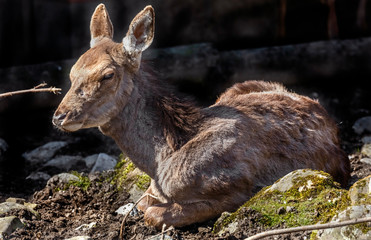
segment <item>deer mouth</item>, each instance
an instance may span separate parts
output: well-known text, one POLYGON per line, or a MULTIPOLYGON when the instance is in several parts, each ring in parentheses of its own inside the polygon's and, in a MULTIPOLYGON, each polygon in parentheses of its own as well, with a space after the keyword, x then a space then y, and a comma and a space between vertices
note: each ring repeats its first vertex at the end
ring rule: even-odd
POLYGON ((69 132, 73 132, 78 130, 82 128, 83 127, 83 123, 81 122, 73 121, 70 119, 68 117, 69 114, 64 113, 58 115, 54 114, 53 119, 52 121, 54 126, 63 131, 69 132))
POLYGON ((57 127, 63 131, 69 132, 73 132, 81 129, 83 125, 82 123, 71 123, 67 124, 62 124, 61 126, 57 127))

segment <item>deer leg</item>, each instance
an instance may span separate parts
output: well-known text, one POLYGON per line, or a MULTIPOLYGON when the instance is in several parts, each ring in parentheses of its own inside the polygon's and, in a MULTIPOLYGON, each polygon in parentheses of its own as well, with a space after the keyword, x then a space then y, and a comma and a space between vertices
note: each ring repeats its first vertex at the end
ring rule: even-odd
POLYGON ((212 204, 208 201, 202 201, 200 202, 188 203, 184 204, 174 203, 169 203, 154 205, 148 208, 145 213, 144 217, 146 224, 154 226, 160 230, 164 223, 168 226, 180 227, 184 226, 189 225, 196 222, 202 222, 217 216, 218 214, 212 204))

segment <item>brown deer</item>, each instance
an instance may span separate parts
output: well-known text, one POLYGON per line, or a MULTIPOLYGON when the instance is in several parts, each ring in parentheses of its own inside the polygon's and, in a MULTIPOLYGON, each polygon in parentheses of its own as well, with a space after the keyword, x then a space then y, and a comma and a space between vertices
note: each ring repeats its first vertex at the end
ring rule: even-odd
POLYGON ((147 192, 158 197, 141 200, 139 207, 145 214, 145 222, 160 228, 164 223, 178 227, 204 221, 220 215, 224 211, 233 211, 245 202, 261 187, 271 184, 279 178, 296 169, 309 168, 322 170, 332 174, 336 180, 346 186, 349 176, 349 160, 339 146, 336 125, 317 101, 289 92, 279 84, 260 81, 248 81, 236 84, 222 95, 214 105, 206 108, 201 108, 169 91, 169 87, 154 76, 141 60, 142 52, 150 46, 154 36, 154 9, 149 5, 134 18, 122 43, 112 42, 113 28, 105 7, 102 3, 96 9, 91 20, 91 48, 83 54, 72 68, 70 73, 71 87, 60 104, 53 117, 53 123, 62 130, 71 132, 84 128, 98 127, 102 133, 113 138, 125 154, 130 157, 136 166, 148 174, 153 179, 147 192))

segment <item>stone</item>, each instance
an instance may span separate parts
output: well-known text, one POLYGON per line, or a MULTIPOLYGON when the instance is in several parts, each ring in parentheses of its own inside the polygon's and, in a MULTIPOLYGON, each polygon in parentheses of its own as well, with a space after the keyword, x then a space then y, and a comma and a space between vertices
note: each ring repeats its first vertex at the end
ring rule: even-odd
POLYGON ((371 158, 362 158, 360 161, 360 162, 371 165, 371 158))
POLYGON ((349 191, 349 195, 351 202, 352 205, 369 204, 371 205, 371 175, 367 177, 360 180, 359 180, 350 187, 349 191))
POLYGON ((34 164, 47 162, 49 160, 56 154, 56 152, 66 146, 67 146, 67 142, 63 141, 54 141, 48 143, 33 150, 29 152, 24 153, 22 156, 28 161, 34 164))
POLYGON ((76 176, 72 174, 68 173, 61 173, 54 176, 48 180, 47 185, 48 187, 57 185, 61 184, 65 184, 70 182, 71 181, 79 181, 79 178, 76 176))
POLYGON ((353 126, 352 129, 353 127, 354 132, 360 135, 365 132, 367 132, 371 133, 371 116, 365 116, 367 117, 363 117, 357 120, 356 121, 353 126))
POLYGON ((129 199, 134 202, 138 201, 143 194, 144 194, 146 190, 141 189, 136 185, 135 184, 127 191, 130 195, 129 199))
POLYGON ((118 214, 120 214, 125 216, 130 210, 131 209, 130 216, 137 216, 139 215, 138 210, 135 206, 132 210, 132 208, 135 205, 132 203, 128 203, 128 204, 121 206, 115 211, 118 214))
POLYGON ((174 239, 170 236, 166 234, 156 234, 158 235, 150 236, 146 239, 151 240, 172 240, 174 239))
MULTIPOLYGON (((310 239, 325 240, 334 240, 332 239, 341 240, 346 240, 350 239, 365 240, 371 239, 371 227, 367 227, 366 222, 365 224, 361 224, 345 226, 344 227, 332 228, 323 230, 319 230, 315 236, 310 239)), ((362 205, 358 206, 350 206, 346 209, 333 217, 332 222, 339 222, 358 218, 367 217, 371 217, 371 205, 362 205)))
POLYGON ((92 169, 99 155, 100 154, 93 154, 95 155, 91 155, 84 158, 85 163, 87 167, 87 168, 92 169))
POLYGON ((285 211, 289 213, 292 212, 297 212, 296 208, 291 206, 287 206, 285 210, 287 210, 285 211))
MULTIPOLYGON (((307 169, 301 169, 292 172, 286 175, 277 181, 265 191, 273 191, 277 190, 281 192, 285 192, 289 190, 293 187, 295 182, 300 178, 305 178, 310 176, 314 176, 319 178, 326 179, 330 177, 330 176, 318 171, 311 170, 307 169)), ((309 178, 306 185, 301 186, 298 190, 301 192, 309 188, 314 188, 313 183, 309 178)))
POLYGON ((64 240, 92 240, 92 238, 88 236, 76 236, 74 237, 72 237, 64 240))
MULTIPOLYGON (((117 164, 117 160, 114 158, 104 153, 100 153, 97 157, 97 158, 94 165, 91 170, 91 173, 96 172, 101 172, 107 170, 113 169, 116 165, 117 164)), ((86 160, 85 161, 86 163, 86 160)))
POLYGON ((37 181, 42 180, 44 180, 45 181, 50 179, 52 177, 48 174, 43 172, 34 172, 32 173, 26 177, 26 179, 31 180, 37 181))
POLYGON ((39 216, 38 212, 36 211, 31 207, 26 206, 26 202, 25 204, 21 204, 13 202, 2 202, 4 203, 0 203, 0 214, 8 213, 9 212, 13 210, 25 210, 31 212, 33 215, 38 216, 39 216))
POLYGON ((96 226, 96 222, 92 222, 88 224, 83 224, 76 228, 75 230, 78 231, 85 231, 90 229, 96 226))
POLYGON ((44 167, 55 167, 60 169, 64 171, 69 171, 73 169, 75 169, 79 166, 83 165, 85 168, 85 162, 83 158, 79 156, 75 156, 63 155, 50 160, 44 164, 44 167))
POLYGON ((362 146, 361 153, 366 156, 371 158, 371 144, 365 144, 362 146))
POLYGON ((361 141, 362 141, 363 144, 366 144, 371 143, 371 136, 366 136, 362 137, 361 141))
POLYGON ((21 198, 15 198, 11 197, 7 199, 6 198, 6 202, 11 202, 20 204, 24 204, 25 203, 25 199, 21 198))
POLYGON ((263 228, 270 227, 278 227, 285 224, 295 227, 296 226, 309 225, 330 220, 340 210, 342 210, 349 206, 350 202, 348 195, 348 191, 340 188, 340 184, 334 182, 332 177, 325 172, 307 169, 300 169, 287 174, 272 185, 264 188, 240 207, 238 210, 232 213, 224 214, 215 222, 213 232, 220 236, 228 231, 231 234, 239 230, 241 226, 245 226, 244 220, 246 215, 253 216, 259 219, 264 216, 265 221, 261 223, 263 228))
POLYGON ((129 198, 132 202, 136 202, 144 193, 148 188, 152 179, 146 174, 139 169, 127 158, 123 158, 119 164, 117 169, 115 169, 116 174, 115 179, 115 183, 120 190, 122 188, 131 195, 129 198))
POLYGON ((0 218, 0 239, 8 239, 7 237, 15 230, 18 228, 23 228, 24 226, 20 219, 14 216, 10 216, 8 217, 0 218))
POLYGON ((233 221, 225 225, 225 222, 229 222, 229 218, 230 218, 232 214, 229 212, 223 212, 219 218, 217 220, 214 225, 214 229, 213 231, 219 235, 226 233, 232 234, 238 231, 239 224, 238 221, 233 221))

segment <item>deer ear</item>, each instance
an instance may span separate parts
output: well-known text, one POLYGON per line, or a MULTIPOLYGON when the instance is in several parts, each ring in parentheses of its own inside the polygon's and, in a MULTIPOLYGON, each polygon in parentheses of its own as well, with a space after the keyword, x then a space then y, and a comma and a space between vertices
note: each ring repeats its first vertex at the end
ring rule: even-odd
POLYGON ((107 11, 104 4, 99 4, 96 8, 93 14, 91 19, 90 26, 91 38, 90 47, 94 47, 102 38, 107 37, 112 39, 113 35, 113 26, 110 19, 107 11))
POLYGON ((147 6, 139 13, 137 15, 132 21, 130 25, 127 33, 123 40, 123 44, 124 50, 130 54, 137 54, 142 52, 150 46, 152 42, 154 37, 154 33, 155 15, 154 10, 151 6, 147 6))

